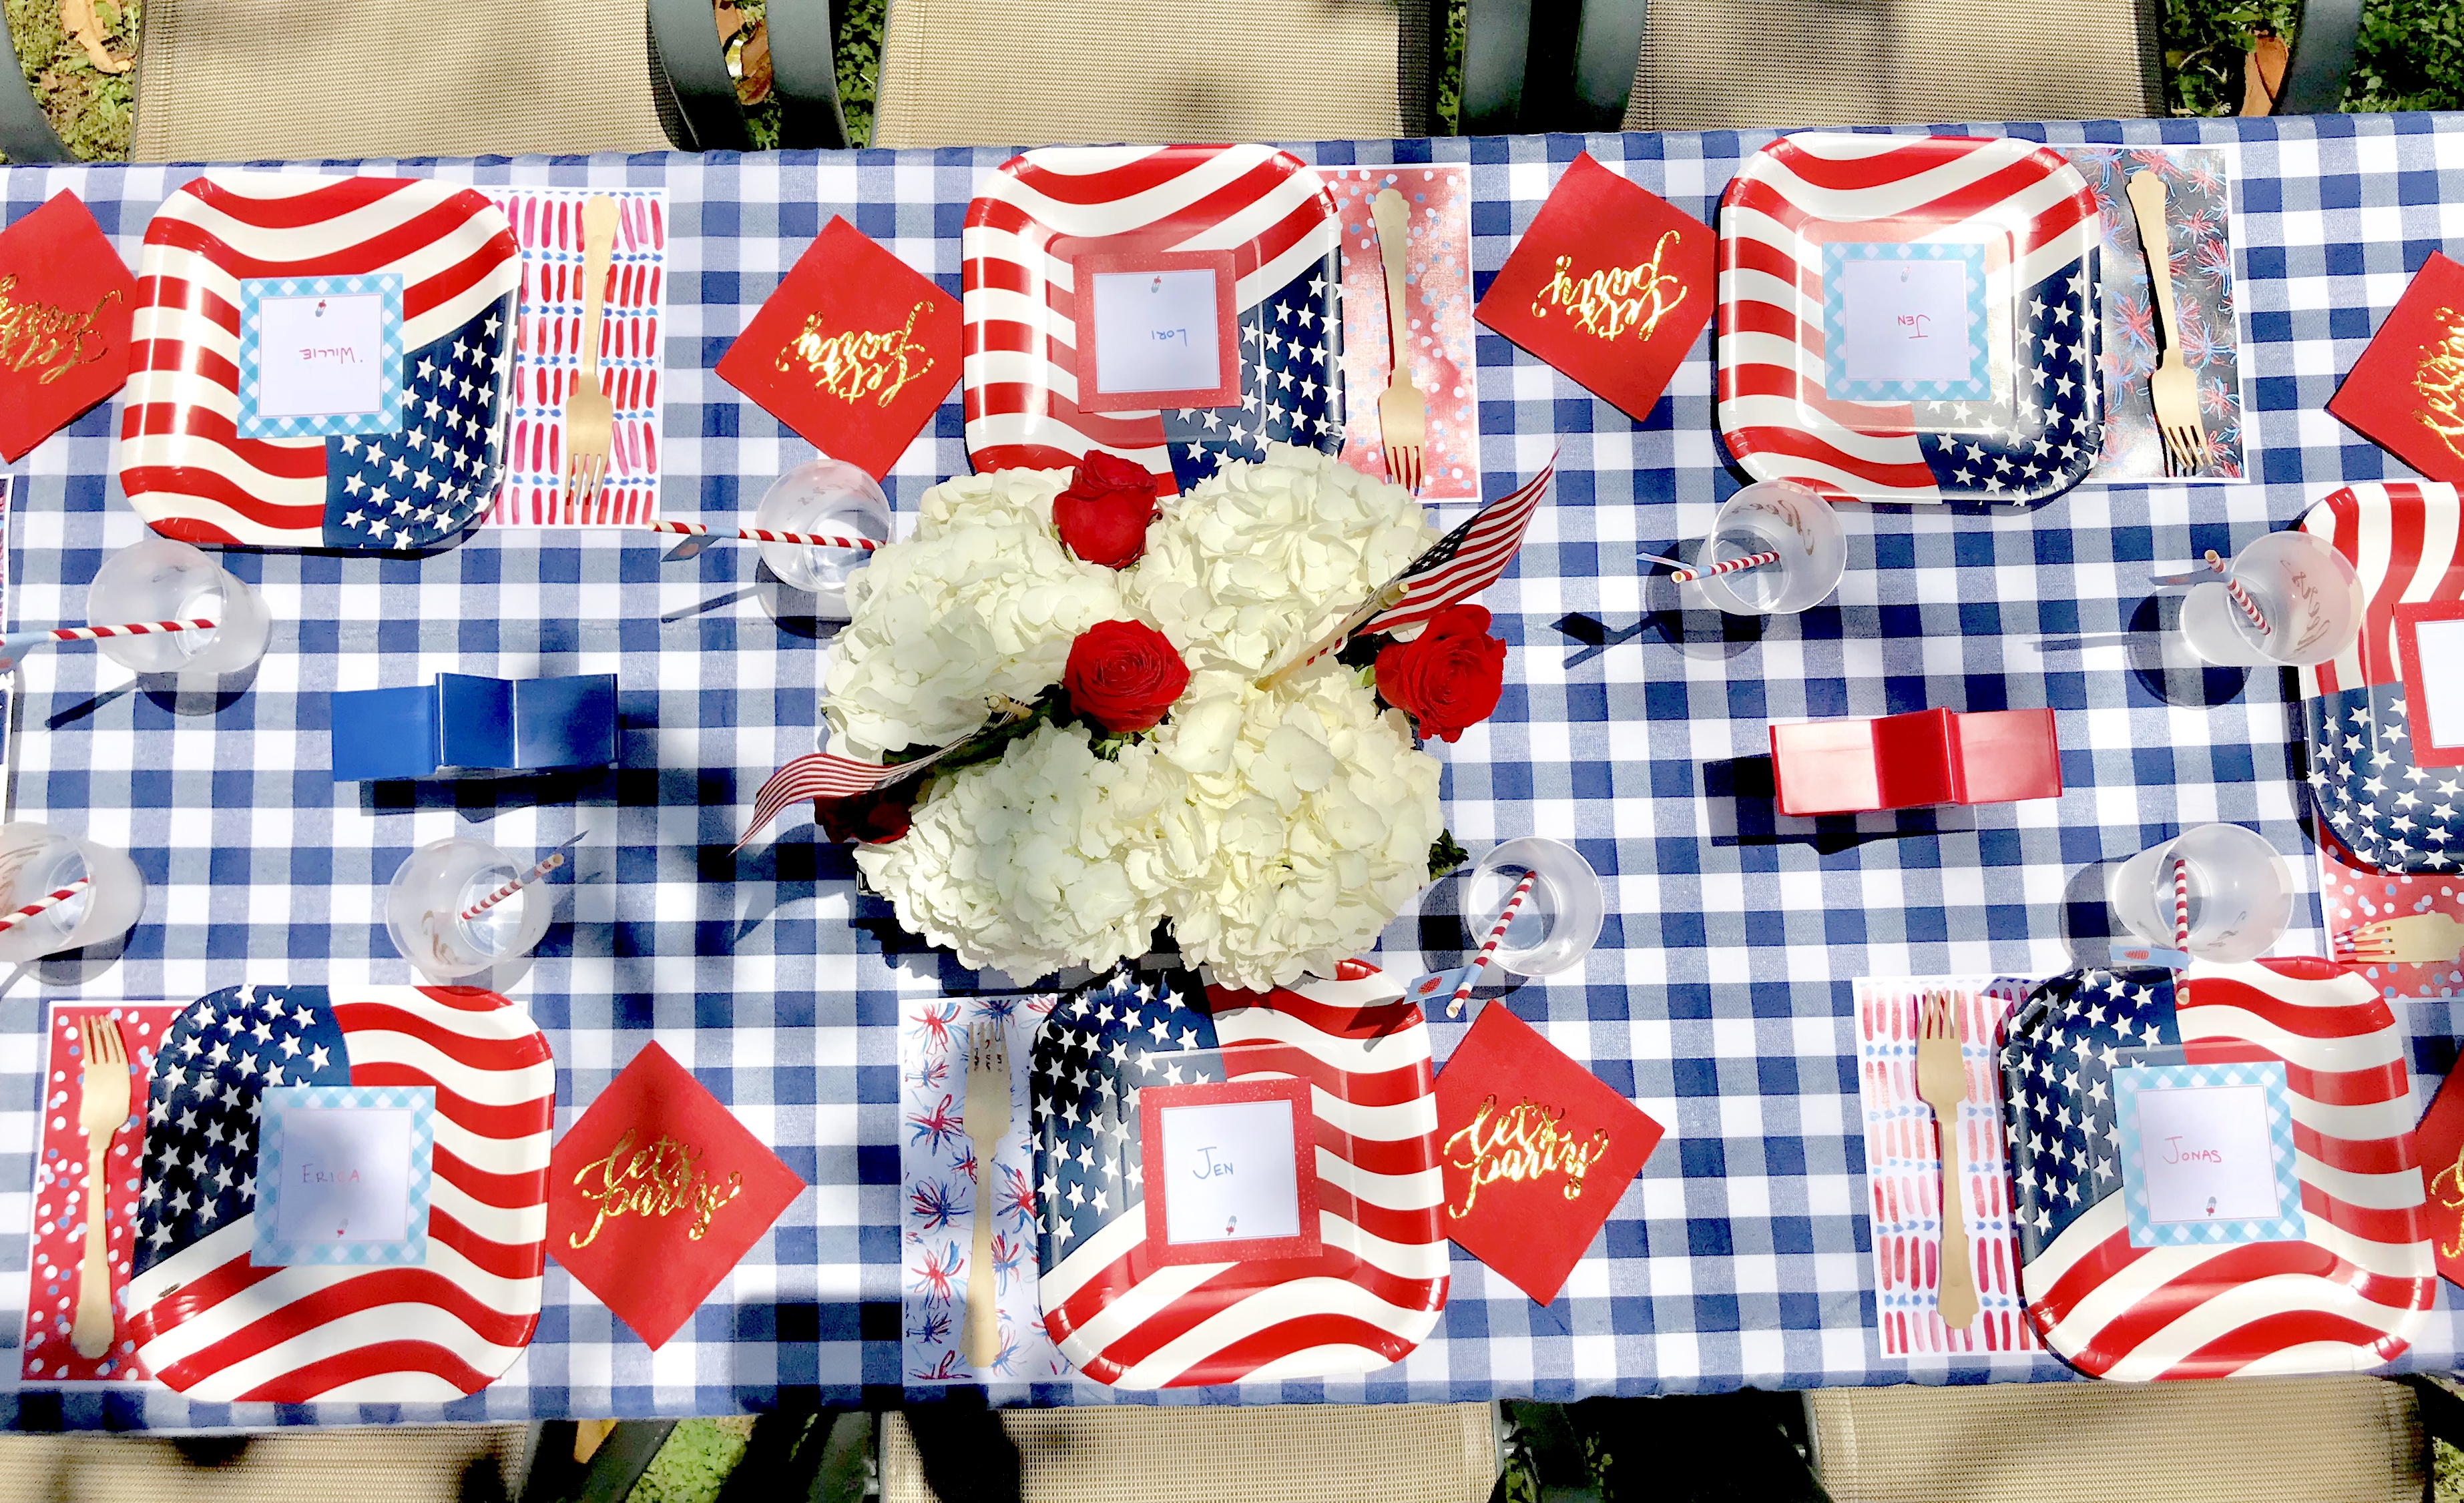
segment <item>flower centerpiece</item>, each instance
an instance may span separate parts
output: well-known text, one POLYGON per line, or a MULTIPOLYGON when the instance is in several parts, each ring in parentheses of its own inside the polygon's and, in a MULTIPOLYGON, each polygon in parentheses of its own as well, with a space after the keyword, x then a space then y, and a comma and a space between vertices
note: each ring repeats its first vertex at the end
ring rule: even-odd
POLYGON ((1263 989, 1332 969, 1369 946, 1454 851, 1439 808, 1440 768, 1419 738, 1452 739, 1496 708, 1507 648, 1479 606, 1447 606, 1407 641, 1370 637, 1286 673, 1325 631, 1428 550, 1440 533, 1411 494, 1305 448, 1274 445, 1259 463, 1234 462, 1165 505, 1145 468, 1099 451, 1071 470, 1013 469, 952 479, 924 493, 913 536, 880 548, 847 587, 852 619, 836 642, 821 707, 839 753, 890 764, 933 755, 929 771, 876 792, 815 803, 828 835, 857 840, 856 865, 907 928, 974 966, 1029 981, 1068 966, 1101 968, 1144 953, 1164 923, 1186 959, 1231 987, 1263 989))

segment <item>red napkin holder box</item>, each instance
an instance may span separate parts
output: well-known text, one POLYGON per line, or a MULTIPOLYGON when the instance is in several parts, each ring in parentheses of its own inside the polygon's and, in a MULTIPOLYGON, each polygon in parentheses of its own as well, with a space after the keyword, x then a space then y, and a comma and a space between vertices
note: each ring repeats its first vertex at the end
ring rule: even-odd
POLYGON ((1946 804, 1980 804, 2058 796, 2063 789, 2052 709, 1959 712, 1932 709, 1873 719, 1838 719, 1771 726, 1771 738, 1778 811, 1793 816, 1866 812, 1946 804))

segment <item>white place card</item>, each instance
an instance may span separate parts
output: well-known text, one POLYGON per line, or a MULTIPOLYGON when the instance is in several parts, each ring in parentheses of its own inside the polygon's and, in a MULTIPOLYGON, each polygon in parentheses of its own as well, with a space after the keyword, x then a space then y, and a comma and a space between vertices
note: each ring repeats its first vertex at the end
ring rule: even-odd
POLYGON ((259 1268, 301 1264, 424 1264, 432 1167, 434 1090, 429 1087, 310 1086, 267 1088, 260 1100, 257 1152, 255 1231, 250 1260, 259 1268))
POLYGON ((265 417, 316 417, 375 413, 380 409, 384 383, 384 351, 386 309, 382 294, 261 297, 257 411, 265 417))
POLYGON ((1212 389, 1222 384, 1223 353, 1218 340, 1219 308, 1224 293, 1215 268, 1101 272, 1092 275, 1097 388, 1102 394, 1137 394, 1212 389))
POLYGON ((1823 245, 1824 320, 1823 384, 1826 395, 1837 399, 1880 403, 1984 401, 1991 396, 1984 246, 1953 243, 1833 242, 1823 245))
POLYGON ((2123 1066, 2112 1073, 2126 1215, 2134 1247, 2298 1240, 2305 1236, 2284 1067, 2279 1060, 2243 1061, 2123 1066))
POLYGON ((2464 749, 2464 619, 2422 620, 2416 626, 2420 671, 2416 682, 2407 683, 2414 707, 2426 719, 2426 741, 2431 748, 2464 749))
POLYGON ((1287 1100, 1165 1107, 1160 1114, 1162 1152, 1145 1170, 1150 1186, 1158 1175, 1169 1176, 1166 1197, 1166 1237, 1175 1244, 1289 1238, 1301 1233, 1301 1204, 1296 1173, 1294 1106, 1287 1100))

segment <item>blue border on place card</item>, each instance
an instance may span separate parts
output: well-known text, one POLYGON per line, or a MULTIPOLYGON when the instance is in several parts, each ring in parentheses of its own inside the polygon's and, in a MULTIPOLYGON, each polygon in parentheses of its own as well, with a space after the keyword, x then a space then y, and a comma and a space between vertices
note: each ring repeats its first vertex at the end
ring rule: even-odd
POLYGON ((295 1086, 269 1088, 260 1094, 259 1141, 252 1265, 259 1267, 304 1265, 385 1266, 426 1264, 433 1148, 434 1087, 424 1086, 295 1086), (281 1113, 292 1110, 407 1109, 412 1112, 411 1154, 405 1238, 395 1242, 284 1243, 275 1233, 282 1145, 281 1113))
POLYGON ((276 439, 345 434, 389 434, 403 430, 406 395, 402 298, 404 278, 397 272, 382 272, 336 277, 242 279, 236 430, 241 438, 276 439), (259 307, 262 298, 371 294, 383 297, 380 403, 374 412, 271 417, 258 415, 261 322, 259 307))
POLYGON ((1833 241, 1822 245, 1824 351, 1824 389, 1834 399, 1880 403, 1990 400, 1992 396, 1986 295, 1985 246, 1972 243, 1833 241), (1957 260, 1968 266, 1969 377, 1965 381, 1854 381, 1846 373, 1843 284, 1845 267, 1854 260, 1957 260))
POLYGON ((2286 1066, 2278 1060, 2124 1066, 2112 1071, 2124 1201, 2131 1245, 2136 1248, 2219 1245, 2306 1240, 2306 1222, 2300 1208, 2301 1188, 2297 1170, 2286 1066), (2141 1095, 2152 1091, 2252 1084, 2264 1087, 2278 1215, 2273 1219, 2202 1223, 2156 1223, 2150 1220, 2137 1103, 2141 1095))

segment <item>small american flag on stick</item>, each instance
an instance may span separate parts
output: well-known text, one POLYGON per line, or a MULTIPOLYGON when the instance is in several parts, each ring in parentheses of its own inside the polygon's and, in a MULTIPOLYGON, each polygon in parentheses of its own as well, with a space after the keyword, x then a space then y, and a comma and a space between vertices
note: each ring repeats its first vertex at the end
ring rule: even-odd
POLYGON ((1468 599, 1501 577, 1518 552, 1529 525, 1554 475, 1554 454, 1550 462, 1529 484, 1484 507, 1416 559, 1394 581, 1406 589, 1402 600, 1368 620, 1357 630, 1363 633, 1388 632, 1425 621, 1446 607, 1468 599))

